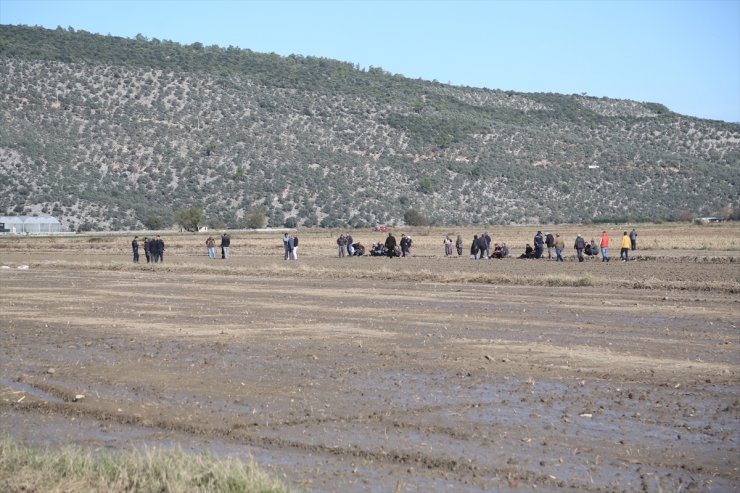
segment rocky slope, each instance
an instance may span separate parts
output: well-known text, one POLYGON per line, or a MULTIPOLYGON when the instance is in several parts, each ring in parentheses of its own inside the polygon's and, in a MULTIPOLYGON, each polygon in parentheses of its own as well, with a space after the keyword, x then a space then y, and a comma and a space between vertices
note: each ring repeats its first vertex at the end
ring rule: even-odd
POLYGON ((138 229, 152 216, 170 225, 177 209, 201 206, 212 225, 241 227, 250 209, 262 206, 271 225, 365 226, 379 223, 402 224, 404 212, 413 207, 435 224, 588 221, 675 217, 681 210, 708 215, 729 204, 737 205, 740 179, 740 126, 678 115, 659 104, 573 95, 521 93, 447 85, 394 75, 377 68, 366 70, 333 60, 260 54, 240 49, 186 45, 143 38, 127 39, 70 31, 0 25, 0 213, 52 213, 71 229, 138 229))

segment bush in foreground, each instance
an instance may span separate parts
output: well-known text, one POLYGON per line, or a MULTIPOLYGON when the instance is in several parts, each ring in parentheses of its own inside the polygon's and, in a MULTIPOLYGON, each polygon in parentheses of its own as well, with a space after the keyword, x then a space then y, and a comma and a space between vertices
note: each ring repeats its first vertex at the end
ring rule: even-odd
POLYGON ((126 451, 113 454, 93 454, 75 447, 66 447, 59 449, 40 449, 24 446, 8 438, 0 439, 0 492, 36 491, 167 492, 216 492, 289 493, 289 489, 257 468, 254 463, 233 458, 218 458, 206 453, 200 454, 189 454, 179 450, 166 450, 152 449, 140 451, 126 451))

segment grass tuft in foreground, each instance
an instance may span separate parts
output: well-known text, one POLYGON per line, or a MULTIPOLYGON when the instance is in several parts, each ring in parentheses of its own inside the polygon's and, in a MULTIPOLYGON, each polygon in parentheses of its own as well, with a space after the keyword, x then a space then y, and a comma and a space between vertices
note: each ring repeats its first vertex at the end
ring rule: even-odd
POLYGON ((128 451, 111 454, 93 454, 75 447, 65 447, 58 449, 39 449, 22 445, 9 438, 5 438, 0 441, 0 491, 9 492, 32 491, 159 492, 289 493, 289 489, 257 468, 254 463, 233 458, 218 458, 208 454, 189 454, 179 450, 148 449, 141 451, 128 451))
POLYGON ((581 276, 579 277, 563 275, 553 276, 552 275, 545 278, 545 284, 548 286, 557 286, 580 287, 587 287, 595 285, 594 279, 589 276, 581 276))

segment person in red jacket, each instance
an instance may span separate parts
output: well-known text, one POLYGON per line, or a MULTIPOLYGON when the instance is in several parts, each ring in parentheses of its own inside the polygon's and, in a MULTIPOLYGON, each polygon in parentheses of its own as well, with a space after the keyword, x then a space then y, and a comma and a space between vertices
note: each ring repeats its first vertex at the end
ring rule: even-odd
POLYGON ((600 246, 602 257, 602 262, 609 262, 609 258, 607 254, 609 245, 609 239, 607 234, 606 231, 602 231, 602 235, 601 239, 600 246))

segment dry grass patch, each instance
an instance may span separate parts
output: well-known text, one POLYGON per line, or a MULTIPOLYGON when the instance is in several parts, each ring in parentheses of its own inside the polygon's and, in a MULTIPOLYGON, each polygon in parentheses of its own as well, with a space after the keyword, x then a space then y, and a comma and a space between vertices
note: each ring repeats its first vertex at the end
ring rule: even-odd
POLYGON ((35 491, 64 491, 117 492, 145 491, 154 492, 221 492, 286 493, 290 491, 287 487, 259 470, 254 463, 233 458, 217 458, 209 454, 188 454, 180 450, 166 450, 152 449, 122 452, 111 455, 104 453, 96 454, 74 447, 65 447, 58 449, 40 449, 24 446, 6 437, 0 441, 0 490, 8 492, 35 491))
POLYGON ((584 276, 555 275, 545 276, 544 281, 545 285, 550 286, 584 287, 595 286, 596 282, 594 278, 588 275, 584 276))

